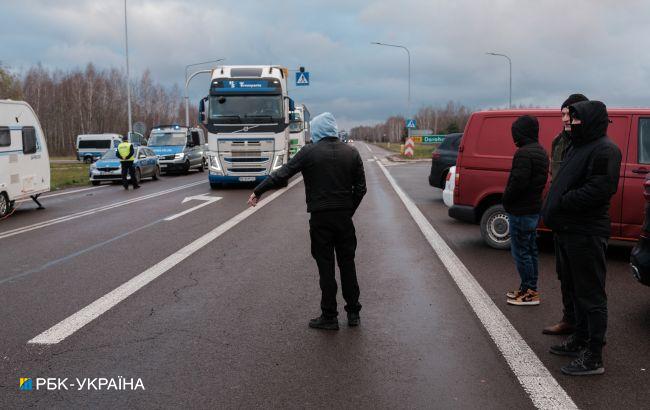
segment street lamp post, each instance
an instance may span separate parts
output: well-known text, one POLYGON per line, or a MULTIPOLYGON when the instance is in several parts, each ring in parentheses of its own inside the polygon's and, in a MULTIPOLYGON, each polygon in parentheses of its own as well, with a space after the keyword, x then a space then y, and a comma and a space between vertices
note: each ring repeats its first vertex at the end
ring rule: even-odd
POLYGON ((410 52, 408 48, 404 46, 377 42, 371 42, 372 45, 377 45, 391 47, 400 48, 404 49, 407 53, 408 57, 408 108, 407 117, 412 113, 410 113, 411 107, 411 61, 410 52))
POLYGON ((509 108, 512 108, 512 63, 510 57, 504 54, 489 52, 485 53, 488 55, 505 57, 508 60, 509 64, 509 108))
POLYGON ((188 89, 189 81, 196 75, 201 73, 210 72, 210 70, 203 70, 192 74, 192 75, 188 80, 188 69, 193 66, 211 63, 216 63, 224 60, 224 58, 220 58, 220 59, 191 64, 187 65, 185 68, 185 97, 184 95, 185 103, 185 124, 188 128, 190 126, 189 121, 189 102, 188 89))
POLYGON ((126 75, 127 95, 128 117, 128 128, 129 136, 132 132, 132 123, 131 100, 130 80, 129 65, 128 40, 127 12, 127 0, 124 0, 124 7, 125 29, 125 38, 126 60, 126 75))

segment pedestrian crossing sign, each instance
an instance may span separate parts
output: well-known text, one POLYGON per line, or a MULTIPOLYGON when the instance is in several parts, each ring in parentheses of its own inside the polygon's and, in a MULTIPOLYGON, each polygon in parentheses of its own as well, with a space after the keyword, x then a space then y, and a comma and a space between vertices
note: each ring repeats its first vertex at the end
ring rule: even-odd
POLYGON ((415 129, 416 127, 416 120, 414 119, 408 119, 406 122, 406 128, 415 129))
POLYGON ((296 75, 296 86, 309 86, 310 81, 309 80, 309 72, 304 71, 306 72, 297 72, 296 75))

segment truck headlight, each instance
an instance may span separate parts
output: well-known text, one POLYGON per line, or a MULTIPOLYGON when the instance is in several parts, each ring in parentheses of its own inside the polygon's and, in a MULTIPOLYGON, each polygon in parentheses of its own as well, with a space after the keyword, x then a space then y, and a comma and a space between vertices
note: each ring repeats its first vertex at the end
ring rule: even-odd
POLYGON ((181 153, 176 153, 175 155, 175 159, 183 159, 185 155, 182 151, 181 153))
POLYGON ((221 172, 221 168, 218 157, 213 155, 209 155, 209 168, 213 171, 221 172))
POLYGON ((280 168, 283 164, 283 159, 284 155, 282 154, 275 156, 275 158, 274 163, 272 169, 274 171, 280 168))

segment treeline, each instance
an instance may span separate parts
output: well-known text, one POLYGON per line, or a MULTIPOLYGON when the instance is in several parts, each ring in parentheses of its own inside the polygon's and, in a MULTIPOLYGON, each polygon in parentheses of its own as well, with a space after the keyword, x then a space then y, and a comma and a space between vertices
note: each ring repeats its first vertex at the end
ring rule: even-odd
MULTIPOLYGON (((435 134, 446 134, 456 132, 462 132, 471 113, 469 108, 461 104, 450 101, 445 107, 436 107, 428 106, 421 108, 414 117, 417 122, 417 129, 423 129, 430 130, 435 134)), ((350 130, 350 138, 364 140, 374 142, 403 142, 406 136, 405 123, 405 118, 401 116, 391 116, 385 122, 372 126, 361 126, 355 127, 350 130)))
MULTIPOLYGON (((89 63, 85 69, 59 70, 51 70, 38 65, 29 69, 21 75, 12 74, 0 67, 0 99, 8 98, 27 101, 34 109, 46 134, 50 155, 74 155, 76 136, 80 134, 101 133, 116 133, 125 135, 128 131, 126 76, 124 72, 115 68, 99 70, 89 63)), ((181 89, 177 85, 166 87, 153 81, 150 73, 147 69, 138 79, 131 81, 132 123, 140 121, 145 123, 148 131, 154 125, 162 124, 184 123, 184 103, 181 89)), ((191 107, 190 116, 191 121, 197 118, 196 107, 191 107)))

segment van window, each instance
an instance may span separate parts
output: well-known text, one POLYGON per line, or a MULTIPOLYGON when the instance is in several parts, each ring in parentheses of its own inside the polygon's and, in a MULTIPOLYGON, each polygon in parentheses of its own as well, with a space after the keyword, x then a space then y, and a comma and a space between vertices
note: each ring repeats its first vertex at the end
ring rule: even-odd
POLYGON ((79 141, 79 149, 109 149, 111 146, 111 142, 110 138, 105 140, 83 140, 79 141))
POLYGON ((0 147, 7 147, 11 145, 11 136, 9 127, 0 127, 0 147))
POLYGON ((28 127, 23 127, 22 131, 23 149, 23 154, 32 154, 36 153, 37 149, 37 145, 35 128, 30 126, 26 126, 28 127))
POLYGON ((640 164, 650 164, 650 118, 640 118, 639 129, 638 152, 638 160, 640 164))

